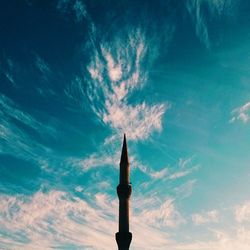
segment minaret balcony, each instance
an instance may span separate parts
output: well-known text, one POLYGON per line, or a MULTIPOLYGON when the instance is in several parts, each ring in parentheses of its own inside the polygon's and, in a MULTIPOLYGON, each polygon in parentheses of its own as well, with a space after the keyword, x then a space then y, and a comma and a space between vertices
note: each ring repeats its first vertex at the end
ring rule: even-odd
POLYGON ((132 190, 132 188, 130 184, 119 184, 117 187, 117 193, 120 200, 120 198, 123 199, 127 199, 131 196, 132 190))

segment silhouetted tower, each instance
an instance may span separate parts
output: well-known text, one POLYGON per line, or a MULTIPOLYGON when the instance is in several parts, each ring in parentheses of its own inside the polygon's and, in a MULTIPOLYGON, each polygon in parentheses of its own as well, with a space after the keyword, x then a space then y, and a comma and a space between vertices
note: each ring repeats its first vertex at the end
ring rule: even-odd
POLYGON ((129 232, 129 199, 131 195, 132 189, 131 185, 130 184, 130 170, 128 156, 126 138, 125 133, 124 136, 120 165, 120 182, 118 186, 117 187, 117 192, 119 199, 119 232, 116 233, 116 240, 118 245, 118 249, 121 250, 128 250, 132 239, 132 233, 129 232))

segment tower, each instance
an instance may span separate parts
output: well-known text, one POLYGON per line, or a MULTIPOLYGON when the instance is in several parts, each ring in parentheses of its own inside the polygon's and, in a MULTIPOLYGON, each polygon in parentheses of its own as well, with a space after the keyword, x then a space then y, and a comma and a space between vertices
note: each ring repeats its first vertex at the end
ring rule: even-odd
POLYGON ((132 238, 132 234, 129 230, 129 200, 131 195, 132 189, 130 182, 130 170, 128 156, 127 147, 126 136, 124 133, 124 138, 123 142, 121 158, 120 163, 120 182, 118 186, 117 187, 117 192, 119 200, 119 232, 116 233, 116 240, 118 247, 119 250, 129 250, 129 248, 132 238))

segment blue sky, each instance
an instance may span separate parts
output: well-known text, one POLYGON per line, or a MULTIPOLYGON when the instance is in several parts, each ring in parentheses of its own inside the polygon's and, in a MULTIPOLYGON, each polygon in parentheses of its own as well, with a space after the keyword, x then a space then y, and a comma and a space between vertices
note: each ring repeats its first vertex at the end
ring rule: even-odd
POLYGON ((174 250, 248 250, 250 245, 250 154, 250 46, 249 19, 250 3, 244 0, 118 1, 87 1, 81 0, 25 1, 1 1, 0 16, 0 225, 0 249, 78 249, 95 250, 116 249, 114 234, 118 231, 118 202, 116 191, 123 134, 127 135, 133 190, 131 201, 131 231, 133 235, 131 249, 174 250))

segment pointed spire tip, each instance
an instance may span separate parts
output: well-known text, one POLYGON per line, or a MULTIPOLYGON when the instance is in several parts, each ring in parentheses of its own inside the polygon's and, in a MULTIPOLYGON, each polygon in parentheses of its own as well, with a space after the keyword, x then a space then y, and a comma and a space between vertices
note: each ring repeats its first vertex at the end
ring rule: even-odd
POLYGON ((120 162, 124 162, 128 163, 128 157, 127 146, 126 135, 124 132, 124 136, 122 150, 121 158, 120 162))

